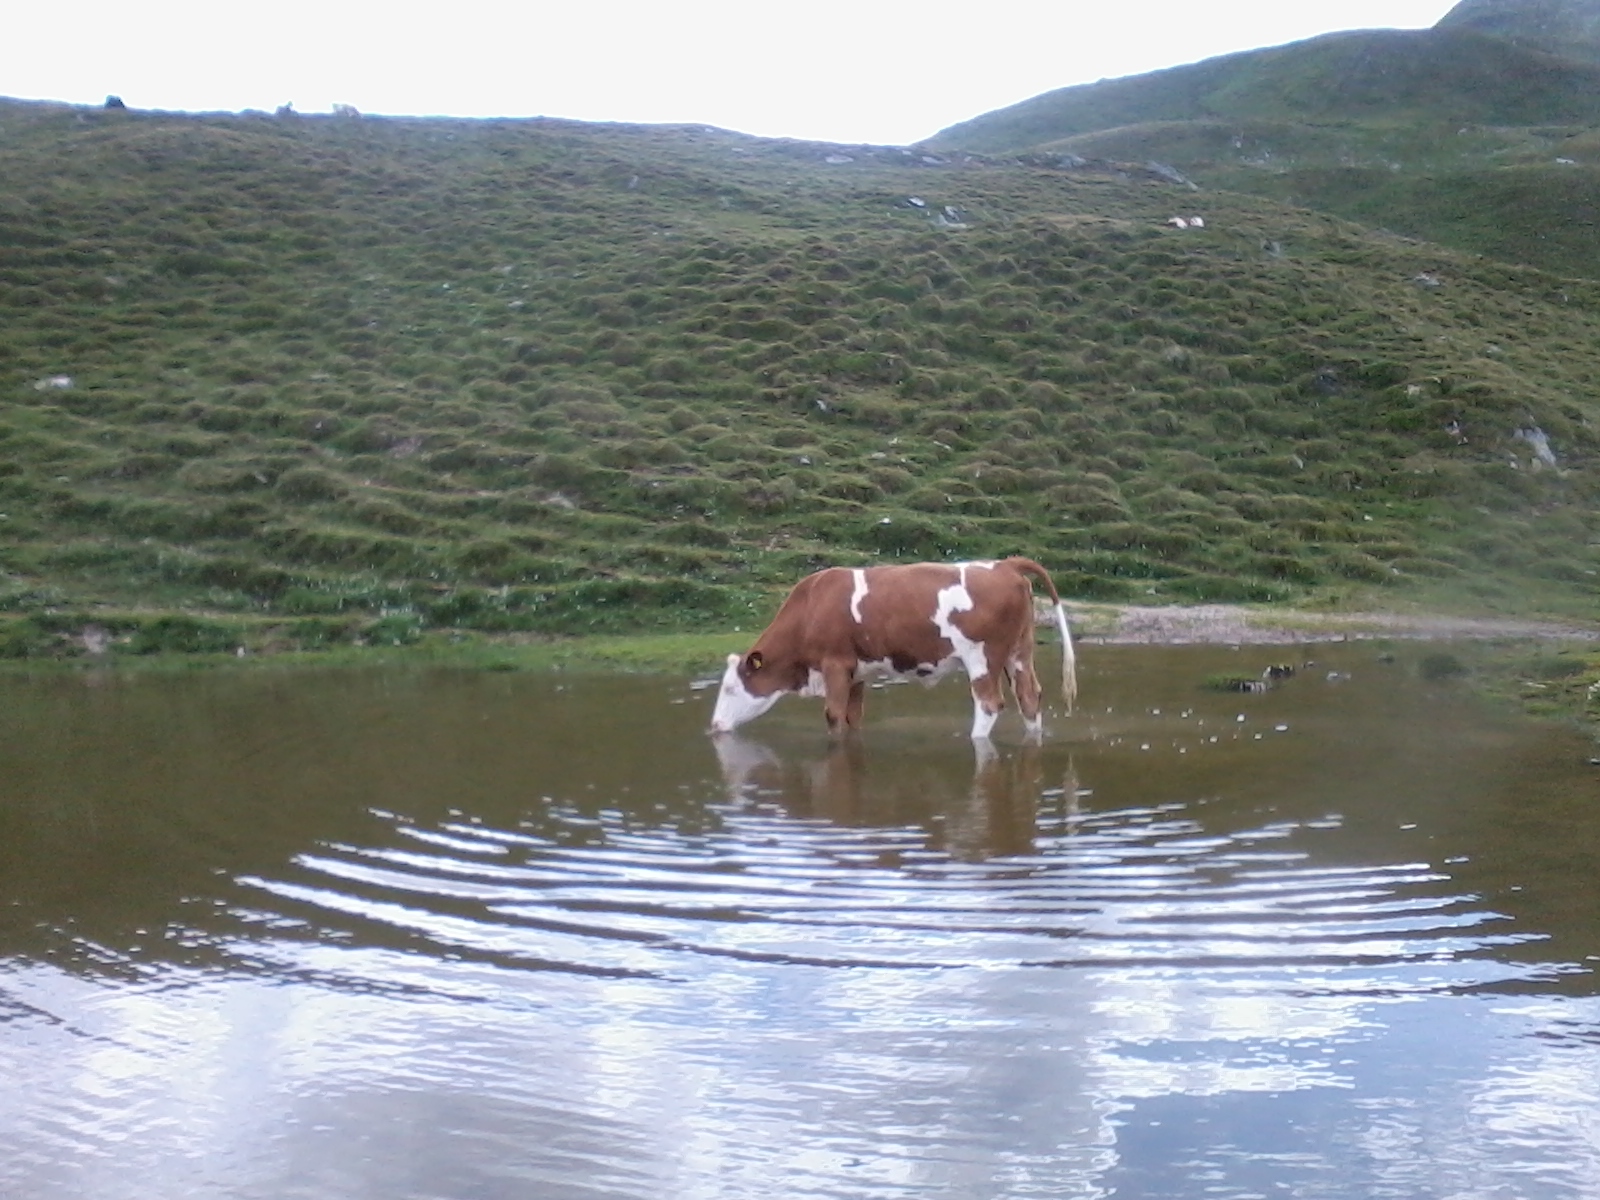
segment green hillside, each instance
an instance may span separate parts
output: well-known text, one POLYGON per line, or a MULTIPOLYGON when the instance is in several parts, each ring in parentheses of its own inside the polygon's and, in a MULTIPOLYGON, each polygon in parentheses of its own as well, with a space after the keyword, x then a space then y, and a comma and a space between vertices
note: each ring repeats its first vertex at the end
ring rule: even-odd
POLYGON ((1143 601, 1407 598, 1471 609, 1591 613, 1600 563, 1593 514, 1600 446, 1600 286, 1439 250, 1258 197, 1194 192, 1141 168, 1062 169, 895 149, 765 141, 698 127, 644 128, 553 122, 162 115, 0 103, 0 611, 0 649, 35 652, 91 617, 133 649, 175 644, 309 644, 351 638, 402 640, 429 626, 556 632, 745 625, 770 611, 775 591, 822 563, 1027 552, 1047 562, 1070 596, 1143 601), (1204 229, 1173 228, 1175 214, 1204 214, 1204 229), (204 614, 204 623, 151 619, 155 612, 204 614))
POLYGON ((1312 207, 1403 234, 1564 273, 1600 278, 1600 233, 1596 227, 1600 176, 1600 39, 1600 4, 1593 0, 1466 0, 1432 30, 1341 33, 1138 76, 1054 91, 940 132, 927 143, 938 150, 1163 161, 1208 188, 1250 192, 1312 207))

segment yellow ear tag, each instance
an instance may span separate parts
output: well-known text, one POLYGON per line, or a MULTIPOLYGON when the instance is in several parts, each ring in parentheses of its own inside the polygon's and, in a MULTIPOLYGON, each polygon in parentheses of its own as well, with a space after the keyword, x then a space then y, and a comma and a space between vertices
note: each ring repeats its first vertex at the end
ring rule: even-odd
POLYGON ((747 657, 746 662, 747 667, 752 673, 760 670, 764 664, 764 657, 758 652, 753 652, 747 657))

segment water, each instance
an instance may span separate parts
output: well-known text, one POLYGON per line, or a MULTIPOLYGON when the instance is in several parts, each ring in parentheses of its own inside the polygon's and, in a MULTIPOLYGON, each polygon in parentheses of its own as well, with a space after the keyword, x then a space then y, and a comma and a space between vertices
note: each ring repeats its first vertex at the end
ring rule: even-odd
POLYGON ((1022 745, 1011 714, 993 754, 974 754, 961 686, 872 692, 861 742, 829 747, 815 702, 787 700, 740 739, 715 746, 702 733, 711 697, 685 680, 392 671, 0 677, 0 1195, 16 1200, 260 1197, 734 1200, 756 1197, 1592 1197, 1600 1192, 1600 887, 1600 779, 1577 733, 1487 712, 1456 686, 1423 680, 1416 650, 1349 646, 1303 650, 1088 648, 1081 715, 1051 718, 1043 746, 1022 745), (1268 695, 1217 695, 1198 687, 1207 674, 1319 658, 1268 695))

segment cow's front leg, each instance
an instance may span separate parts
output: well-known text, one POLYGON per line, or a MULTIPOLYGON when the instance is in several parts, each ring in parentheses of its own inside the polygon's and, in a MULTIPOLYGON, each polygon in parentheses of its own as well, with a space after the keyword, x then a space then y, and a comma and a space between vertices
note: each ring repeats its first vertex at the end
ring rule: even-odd
POLYGON ((862 685, 855 680, 854 664, 840 661, 831 661, 824 664, 822 668, 826 721, 830 733, 837 733, 843 728, 859 723, 862 704, 862 685))

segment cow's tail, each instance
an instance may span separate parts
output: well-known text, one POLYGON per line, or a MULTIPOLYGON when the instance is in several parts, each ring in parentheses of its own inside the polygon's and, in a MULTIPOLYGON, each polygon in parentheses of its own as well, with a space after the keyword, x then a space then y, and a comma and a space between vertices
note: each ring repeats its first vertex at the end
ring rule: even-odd
POLYGON ((1045 585, 1053 604, 1056 622, 1061 637, 1063 654, 1062 677, 1062 693, 1068 714, 1072 712, 1078 693, 1075 653, 1064 607, 1056 588, 1046 568, 1033 560, 1021 557, 1013 557, 1004 561, 1022 574, 1036 577, 1045 585))

